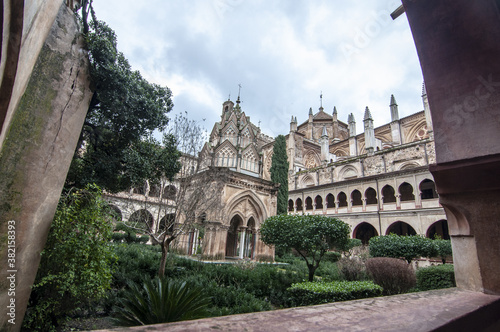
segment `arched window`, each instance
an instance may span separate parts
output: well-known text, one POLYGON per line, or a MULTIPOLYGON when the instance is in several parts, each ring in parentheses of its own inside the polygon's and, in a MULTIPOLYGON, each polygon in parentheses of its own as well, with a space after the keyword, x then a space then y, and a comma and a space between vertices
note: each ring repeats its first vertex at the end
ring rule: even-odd
POLYGON ((435 185, 433 181, 428 179, 426 179, 421 182, 419 186, 421 194, 421 200, 438 198, 438 195, 436 191, 435 185))
POLYGON ((415 197, 413 193, 413 188, 409 183, 405 182, 399 186, 399 192, 401 196, 401 201, 414 201, 415 199, 415 197))
POLYGON ((392 203, 396 202, 395 191, 393 187, 389 185, 387 185, 382 188, 383 203, 392 203))
POLYGON ((316 209, 323 209, 323 200, 321 196, 319 194, 315 199, 316 209))
POLYGON ((413 227, 406 223, 401 221, 398 221, 389 226, 386 232, 386 236, 392 233, 399 235, 416 235, 416 232, 413 227))
POLYGON ((311 197, 307 197, 305 201, 305 204, 306 210, 312 210, 313 208, 312 200, 311 197))
POLYGON ((327 195, 326 200, 327 208, 335 208, 335 199, 334 197, 331 193, 327 195))
POLYGON ((359 190, 355 190, 351 193, 352 205, 355 206, 363 205, 362 200, 362 196, 360 191, 359 190))
POLYGON ((294 210, 294 204, 293 200, 290 199, 288 202, 288 210, 289 212, 293 212, 294 210))
POLYGON ((368 205, 373 204, 377 204, 378 202, 376 195, 377 195, 376 190, 370 187, 365 191, 366 204, 368 205))
POLYGON ((296 203, 297 211, 301 211, 303 210, 302 201, 299 197, 296 201, 296 203))
POLYGON ((347 207, 348 205, 347 201, 347 197, 345 193, 344 192, 340 192, 338 195, 339 208, 340 207, 347 207))

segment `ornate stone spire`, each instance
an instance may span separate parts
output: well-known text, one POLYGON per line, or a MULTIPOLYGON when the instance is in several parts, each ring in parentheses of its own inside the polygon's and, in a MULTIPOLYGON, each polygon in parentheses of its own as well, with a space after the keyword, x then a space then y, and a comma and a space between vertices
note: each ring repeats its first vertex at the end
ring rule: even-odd
POLYGON ((349 132, 349 136, 351 137, 356 136, 356 125, 353 113, 352 113, 348 115, 349 132))
POLYGON ((390 107, 391 115, 391 121, 395 121, 399 120, 398 107, 394 95, 391 95, 390 107))
POLYGON ((364 117, 364 121, 369 120, 373 120, 369 109, 368 106, 366 106, 365 111, 364 117))
POLYGON ((324 137, 328 137, 327 130, 326 131, 326 126, 324 125, 322 129, 322 137, 321 135, 322 139, 324 137))

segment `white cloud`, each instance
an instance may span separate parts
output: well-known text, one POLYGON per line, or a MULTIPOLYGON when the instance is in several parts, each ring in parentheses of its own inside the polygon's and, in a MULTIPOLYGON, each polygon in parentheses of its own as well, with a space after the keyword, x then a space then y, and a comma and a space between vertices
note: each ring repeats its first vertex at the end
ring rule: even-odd
POLYGON ((260 119, 262 129, 271 136, 288 133, 290 116, 297 116, 299 121, 306 121, 309 107, 319 108, 319 93, 323 92, 323 105, 328 113, 337 105, 340 121, 346 121, 349 113, 354 112, 360 130, 365 106, 369 106, 377 126, 390 121, 389 105, 390 95, 394 93, 400 106, 400 115, 405 116, 423 109, 420 99, 422 77, 411 34, 405 16, 393 21, 388 16, 401 2, 396 0, 361 1, 317 0, 267 0, 213 0, 169 1, 153 0, 145 2, 126 0, 94 1, 97 16, 107 22, 117 33, 120 48, 129 59, 133 67, 139 70, 149 80, 170 87, 173 92, 176 112, 187 110, 192 117, 207 118, 206 124, 208 131, 218 119, 222 103, 229 94, 234 101, 238 92, 238 83, 242 84, 242 107, 256 125, 260 119))

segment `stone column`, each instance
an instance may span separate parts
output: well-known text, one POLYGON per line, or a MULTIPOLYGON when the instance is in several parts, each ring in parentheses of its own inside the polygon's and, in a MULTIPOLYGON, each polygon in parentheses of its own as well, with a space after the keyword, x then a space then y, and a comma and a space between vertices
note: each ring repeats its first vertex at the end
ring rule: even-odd
MULTIPOLYGON (((7 35, 8 25, 13 23, 7 11, 2 10, 4 26, 3 35, 6 44, 17 38, 22 38, 22 44, 18 54, 19 66, 13 73, 15 77, 6 77, 7 72, 13 68, 6 65, 7 71, 1 71, 2 86, 5 78, 14 80, 12 90, 5 95, 1 93, 2 107, 7 97, 8 109, 3 108, 0 112, 6 115, 0 133, 0 230, 2 240, 0 246, 0 278, 2 282, 0 294, 0 306, 2 310, 0 321, 0 331, 18 331, 21 327, 25 311, 40 260, 40 253, 43 249, 71 161, 75 150, 91 97, 89 86, 88 62, 74 13, 60 1, 9 1, 12 10, 19 10, 22 29, 15 35, 7 35), (16 293, 15 298, 16 308, 15 325, 8 323, 5 311, 12 297, 8 295, 6 277, 15 274, 16 293), (8 250, 7 241, 9 226, 15 227, 15 262, 7 269, 8 250)), ((2 63, 6 61, 2 50, 2 63)), ((5 1, 0 5, 5 9, 5 1)))
POLYGON ((463 0, 423 1, 403 0, 422 68, 432 120, 436 150, 436 164, 429 167, 434 177, 440 201, 446 211, 453 248, 455 274, 458 287, 493 294, 500 294, 500 224, 499 220, 500 204, 500 77, 500 43, 500 31, 499 2, 491 0, 471 1, 463 0), (428 13, 440 13, 435 16, 428 13))
POLYGON ((240 238, 240 243, 239 258, 242 259, 244 258, 245 245, 246 235, 246 227, 242 227, 244 226, 240 227, 240 233, 241 231, 240 238))

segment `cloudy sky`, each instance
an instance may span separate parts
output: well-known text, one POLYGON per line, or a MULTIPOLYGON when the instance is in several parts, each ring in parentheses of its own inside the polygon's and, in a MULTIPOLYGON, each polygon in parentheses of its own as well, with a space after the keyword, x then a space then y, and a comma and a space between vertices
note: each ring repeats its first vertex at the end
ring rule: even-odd
POLYGON ((393 93, 399 105, 400 118, 422 110, 421 89, 423 78, 406 16, 402 15, 395 22, 388 15, 402 3, 397 0, 150 0, 94 0, 94 6, 98 19, 106 21, 117 33, 119 48, 129 60, 133 68, 140 71, 147 80, 171 88, 174 98, 174 113, 187 111, 190 118, 201 121, 205 118, 204 127, 210 131, 214 123, 220 120, 222 102, 230 98, 234 101, 238 94, 238 85, 241 84, 242 108, 254 124, 260 125, 264 133, 273 136, 288 133, 291 115, 297 116, 299 124, 307 120, 309 107, 317 112, 320 105, 320 93, 325 111, 331 114, 334 106, 338 109, 339 120, 346 122, 349 113, 354 113, 358 133, 362 133, 364 108, 369 106, 377 127, 390 121, 389 102, 393 93))

